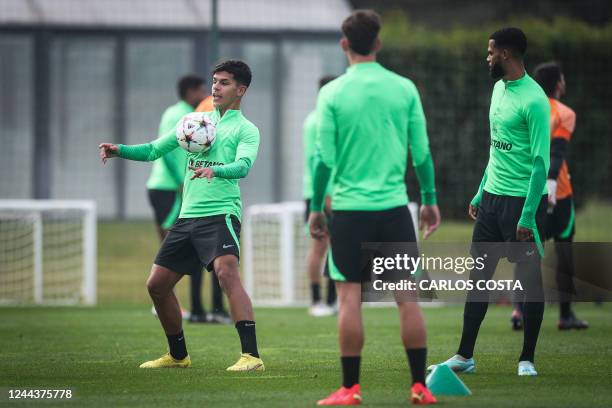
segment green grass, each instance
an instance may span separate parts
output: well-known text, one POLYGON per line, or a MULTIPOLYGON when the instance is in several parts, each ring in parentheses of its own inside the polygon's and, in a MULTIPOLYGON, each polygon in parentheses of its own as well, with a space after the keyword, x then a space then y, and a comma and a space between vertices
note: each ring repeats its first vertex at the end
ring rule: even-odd
MULTIPOLYGON (((6 388, 73 388, 77 399, 64 405, 92 407, 133 407, 313 407, 315 401, 339 386, 340 375, 334 318, 309 319, 304 309, 257 309, 259 346, 267 367, 264 373, 231 374, 224 370, 238 357, 239 344, 235 330, 232 326, 187 325, 185 329, 187 342, 194 366, 184 370, 142 370, 137 368, 140 363, 165 351, 166 343, 158 322, 146 307, 128 306, 110 306, 93 308, 0 308, 0 391, 0 406, 7 403, 6 388)), ((601 307, 585 304, 577 308, 578 314, 590 321, 592 328, 582 332, 558 332, 554 327, 557 310, 553 306, 547 309, 538 348, 536 364, 541 376, 535 378, 519 378, 516 374, 516 360, 520 351, 522 334, 509 331, 509 307, 492 306, 482 327, 476 350, 477 373, 461 376, 474 394, 469 397, 441 398, 441 406, 464 407, 612 407, 611 371, 612 349, 612 317, 608 304, 601 307)), ((400 342, 397 313, 391 308, 371 308, 365 310, 366 346, 363 354, 362 379, 364 406, 406 406, 409 375, 405 355, 400 342)), ((456 349, 459 340, 462 310, 460 306, 425 310, 429 333, 429 362, 433 363, 449 357, 456 349)), ((21 400, 16 406, 37 406, 21 400)), ((61 404, 47 401, 41 406, 57 406, 61 404)))
MULTIPOLYGON (((159 244, 152 222, 100 222, 98 232, 98 292, 100 306, 93 308, 0 308, 0 406, 8 405, 7 388, 72 388, 76 390, 76 400, 69 402, 72 406, 103 407, 115 406, 148 407, 152 406, 211 407, 309 407, 338 386, 340 379, 335 322, 334 318, 312 319, 307 317, 304 309, 257 309, 259 345, 268 370, 263 373, 236 375, 224 371, 238 356, 239 344, 235 329, 229 326, 189 325, 184 329, 195 367, 187 370, 144 371, 137 368, 139 363, 165 352, 165 340, 157 320, 151 316, 144 284, 159 244)), ((462 377, 475 395, 465 398, 441 398, 442 406, 465 407, 612 407, 611 375, 612 347, 612 314, 608 304, 600 308, 585 303, 577 308, 579 314, 593 325, 587 332, 560 333, 555 328, 556 307, 548 307, 538 348, 537 365, 541 375, 537 378, 518 378, 515 373, 522 335, 509 331, 509 307, 491 307, 477 343, 477 374, 462 377)), ((365 309, 366 339, 362 375, 365 406, 405 406, 409 376, 405 356, 401 346, 396 312, 390 309, 365 309)), ((425 311, 429 333, 429 363, 440 362, 456 350, 461 330, 462 312, 460 305, 425 311)), ((577 241, 610 241, 612 205, 593 201, 577 214, 577 241)), ((466 242, 471 238, 472 222, 446 220, 432 238, 436 242, 466 242)), ((187 282, 180 282, 177 293, 184 304, 188 303, 187 282)), ((20 401, 16 406, 58 406, 63 404, 50 401, 39 403, 20 401)))

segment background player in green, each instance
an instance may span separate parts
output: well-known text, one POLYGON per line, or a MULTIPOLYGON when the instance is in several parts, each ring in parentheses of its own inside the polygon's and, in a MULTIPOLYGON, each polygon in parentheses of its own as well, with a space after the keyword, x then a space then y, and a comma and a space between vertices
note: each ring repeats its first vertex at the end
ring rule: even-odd
MULTIPOLYGON (((264 370, 264 365, 258 354, 251 300, 240 282, 238 259, 240 254, 239 244, 240 220, 242 207, 238 181, 247 175, 256 158, 260 140, 258 128, 245 118, 240 110, 240 103, 250 84, 252 75, 249 66, 242 61, 228 60, 217 65, 213 71, 212 93, 215 110, 209 114, 211 120, 216 126, 216 141, 208 152, 188 154, 189 170, 185 176, 182 208, 179 218, 169 231, 155 259, 147 285, 150 294, 167 337, 170 351, 161 358, 141 364, 140 368, 177 367, 188 367, 192 364, 186 348, 179 306, 173 288, 184 274, 190 274, 203 268, 216 273, 229 300, 232 317, 236 323, 242 349, 241 358, 227 371, 245 371, 264 370)), ((115 156, 141 161, 152 161, 179 147, 173 128, 167 135, 148 144, 129 146, 104 143, 100 145, 100 155, 103 161, 115 156)))
MULTIPOLYGON (((311 235, 318 240, 327 237, 326 217, 322 211, 328 180, 333 168, 332 220, 329 233, 331 244, 328 257, 331 277, 337 282, 339 305, 338 327, 343 379, 341 388, 317 404, 322 405, 354 405, 361 401, 359 380, 360 360, 364 339, 361 310, 361 284, 370 280, 369 272, 360 266, 361 242, 417 242, 409 210, 404 178, 410 149, 422 195, 421 224, 426 227, 425 239, 438 227, 440 220, 436 199, 433 163, 429 149, 425 118, 418 91, 411 81, 384 68, 376 62, 376 55, 381 46, 379 38, 380 18, 373 10, 356 10, 343 22, 341 46, 350 65, 346 73, 322 88, 317 101, 318 139, 319 162, 315 171, 310 220, 311 235)), ((411 401, 416 404, 431 404, 437 401, 425 386, 426 330, 418 303, 398 300, 402 336, 412 375, 411 401)))
MULTIPOLYGON (((325 261, 329 241, 326 237, 322 239, 311 239, 310 246, 307 257, 307 268, 311 291, 311 305, 309 309, 309 315, 316 317, 321 317, 335 314, 335 308, 336 294, 334 281, 329 278, 329 270, 325 261), (321 273, 324 268, 326 270, 324 274, 328 279, 328 285, 326 302, 321 301, 320 289, 321 273)), ((316 109, 309 113, 304 122, 303 131, 304 161, 303 186, 303 195, 306 202, 305 220, 308 221, 310 210, 310 204, 313 192, 312 180, 316 162, 315 150, 317 131, 316 109)), ((335 76, 324 76, 319 81, 319 89, 329 82, 336 78, 335 76)), ((332 201, 328 194, 331 192, 331 182, 326 195, 325 211, 330 212, 329 204, 332 201)))
MULTIPOLYGON (((485 257, 483 270, 473 269, 470 274, 470 280, 491 280, 500 257, 507 257, 510 262, 516 263, 517 277, 521 282, 525 293, 523 349, 519 358, 518 375, 535 376, 534 355, 544 310, 540 255, 544 255, 541 241, 545 236, 545 223, 547 199, 546 181, 550 157, 550 108, 546 95, 542 89, 525 71, 523 60, 527 47, 527 38, 519 28, 504 28, 492 34, 489 39, 487 60, 492 78, 496 80, 492 96, 489 114, 490 128, 490 156, 479 190, 469 205, 468 214, 476 220, 472 240, 472 257, 485 257), (514 244, 492 245, 501 242, 514 244)), ((487 291, 470 290, 465 303, 462 337, 457 354, 443 363, 458 372, 474 372, 473 351, 481 323, 487 311, 489 296, 487 291)))

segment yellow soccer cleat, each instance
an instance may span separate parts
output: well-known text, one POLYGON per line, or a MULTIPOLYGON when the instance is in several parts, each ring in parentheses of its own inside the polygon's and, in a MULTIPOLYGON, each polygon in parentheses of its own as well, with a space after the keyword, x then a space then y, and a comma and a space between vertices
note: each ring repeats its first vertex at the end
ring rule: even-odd
POLYGON ((264 371, 265 367, 263 361, 259 358, 255 357, 248 353, 241 353, 240 359, 233 365, 227 368, 227 371, 232 371, 236 372, 243 371, 264 371))
POLYGON ((144 363, 139 366, 141 368, 187 368, 191 366, 191 360, 188 354, 183 360, 177 360, 172 357, 169 352, 161 357, 155 360, 148 361, 144 363))

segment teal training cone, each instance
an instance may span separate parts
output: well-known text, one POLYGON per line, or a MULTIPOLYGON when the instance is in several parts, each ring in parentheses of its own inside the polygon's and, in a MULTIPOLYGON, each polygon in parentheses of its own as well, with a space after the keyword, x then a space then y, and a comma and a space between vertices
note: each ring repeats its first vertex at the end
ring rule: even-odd
POLYGON ((464 396, 471 395, 471 391, 447 365, 437 365, 427 377, 426 380, 426 386, 435 396, 464 396))

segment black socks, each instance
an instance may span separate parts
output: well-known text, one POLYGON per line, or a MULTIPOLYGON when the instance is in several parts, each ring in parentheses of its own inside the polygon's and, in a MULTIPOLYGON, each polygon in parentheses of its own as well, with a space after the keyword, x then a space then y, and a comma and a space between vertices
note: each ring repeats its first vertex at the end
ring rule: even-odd
POLYGON ((341 357, 341 361, 343 377, 343 381, 342 385, 347 388, 359 383, 360 365, 360 356, 352 356, 348 357, 341 357))
POLYGON ((238 332, 240 338, 242 353, 248 353, 255 357, 259 358, 257 346, 256 336, 255 329, 255 321, 243 320, 237 322, 235 326, 238 332))
POLYGON ((182 330, 180 333, 173 335, 166 335, 167 337, 170 351, 170 355, 176 360, 181 360, 185 358, 187 354, 186 344, 183 332, 182 330))
POLYGON ((316 304, 317 303, 321 300, 320 291, 320 284, 318 283, 311 283, 310 286, 311 294, 311 298, 312 304, 316 304))
POLYGON ((412 384, 419 382, 425 385, 425 371, 427 352, 427 348, 417 348, 413 349, 406 349, 406 352, 412 376, 412 384))

